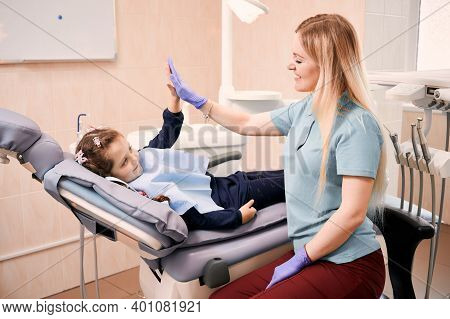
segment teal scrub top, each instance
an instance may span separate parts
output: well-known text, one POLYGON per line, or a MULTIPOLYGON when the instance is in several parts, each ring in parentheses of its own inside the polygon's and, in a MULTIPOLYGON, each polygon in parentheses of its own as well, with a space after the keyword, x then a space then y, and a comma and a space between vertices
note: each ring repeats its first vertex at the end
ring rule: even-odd
MULTIPOLYGON (((288 231, 288 235, 293 241, 295 250, 308 243, 340 206, 342 199, 342 179, 344 175, 369 177, 376 178, 383 140, 381 131, 372 113, 358 105, 344 93, 339 100, 340 107, 331 134, 327 167, 327 180, 320 199, 316 201, 322 153, 322 141, 319 127, 312 109, 312 95, 302 100, 271 112, 271 120, 281 133, 287 137, 284 147, 284 162, 288 231)), ((339 264, 349 262, 366 255, 380 248, 370 219, 366 216, 364 221, 342 246, 320 259, 339 264)))

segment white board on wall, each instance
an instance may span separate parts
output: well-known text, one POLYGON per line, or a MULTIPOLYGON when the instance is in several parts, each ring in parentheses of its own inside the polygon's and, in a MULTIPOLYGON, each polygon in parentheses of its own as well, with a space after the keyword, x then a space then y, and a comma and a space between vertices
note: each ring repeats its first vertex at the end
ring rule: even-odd
POLYGON ((0 0, 0 63, 42 62, 61 61, 106 60, 115 60, 116 54, 115 0, 0 0))

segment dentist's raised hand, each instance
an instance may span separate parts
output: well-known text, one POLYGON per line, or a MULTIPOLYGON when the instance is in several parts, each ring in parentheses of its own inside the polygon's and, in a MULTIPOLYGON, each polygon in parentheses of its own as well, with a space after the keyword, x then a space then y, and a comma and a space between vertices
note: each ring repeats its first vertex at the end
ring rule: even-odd
POLYGON ((171 58, 169 58, 168 63, 170 70, 171 74, 170 75, 170 79, 175 89, 178 96, 183 100, 193 105, 199 110, 207 101, 207 99, 197 94, 191 89, 182 81, 175 68, 173 62, 171 58))

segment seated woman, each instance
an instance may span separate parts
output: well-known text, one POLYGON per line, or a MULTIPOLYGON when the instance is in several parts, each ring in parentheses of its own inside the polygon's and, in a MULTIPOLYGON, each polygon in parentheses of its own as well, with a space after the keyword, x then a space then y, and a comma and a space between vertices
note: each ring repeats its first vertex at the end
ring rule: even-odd
POLYGON ((183 218, 189 230, 200 229, 232 229, 251 220, 259 209, 285 201, 284 174, 282 170, 277 171, 237 172, 226 177, 216 177, 206 172, 208 161, 205 157, 169 149, 176 141, 180 133, 184 117, 181 111, 180 100, 171 84, 167 84, 171 93, 171 104, 163 113, 164 123, 160 132, 146 147, 139 152, 133 150, 122 134, 114 129, 106 128, 93 129, 85 134, 78 144, 76 150, 76 159, 82 166, 103 177, 113 177, 130 184, 130 188, 139 192, 140 194, 161 202, 167 201, 168 205, 183 218))

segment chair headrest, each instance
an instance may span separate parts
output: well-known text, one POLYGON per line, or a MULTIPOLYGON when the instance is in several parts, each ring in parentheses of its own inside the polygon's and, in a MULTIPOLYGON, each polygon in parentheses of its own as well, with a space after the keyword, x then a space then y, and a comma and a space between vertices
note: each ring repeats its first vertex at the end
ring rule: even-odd
POLYGON ((36 177, 42 181, 45 174, 49 170, 64 159, 62 149, 54 139, 41 131, 39 127, 35 122, 21 114, 8 110, 0 108, 0 148, 17 154, 18 160, 28 169, 33 172, 36 177))
POLYGON ((0 108, 0 148, 1 148, 20 154, 24 152, 41 137, 42 133, 38 125, 30 119, 18 113, 6 109, 0 108))

